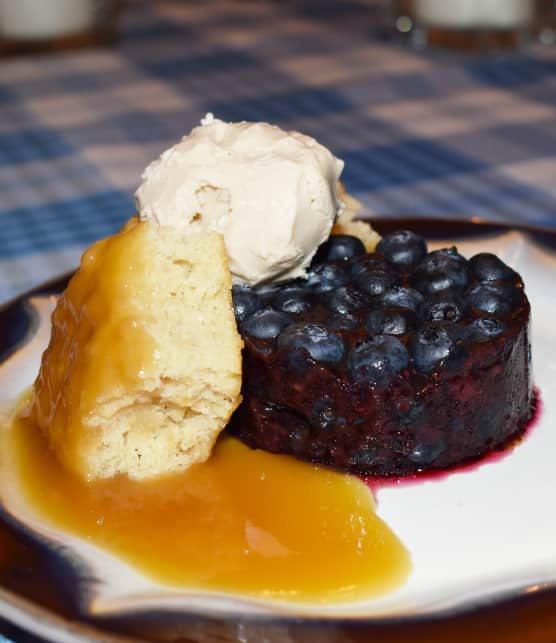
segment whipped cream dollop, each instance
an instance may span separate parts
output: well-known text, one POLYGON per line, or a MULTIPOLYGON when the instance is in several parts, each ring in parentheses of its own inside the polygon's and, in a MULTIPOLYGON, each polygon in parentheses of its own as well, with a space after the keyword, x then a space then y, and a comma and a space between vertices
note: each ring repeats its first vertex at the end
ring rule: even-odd
POLYGON ((143 181, 135 195, 141 220, 153 220, 163 226, 171 226, 184 234, 213 230, 223 234, 234 283, 254 284, 303 276, 318 246, 328 238, 338 210, 336 186, 344 164, 313 138, 296 132, 288 132, 267 123, 226 123, 207 114, 199 126, 147 167, 142 177, 143 181))

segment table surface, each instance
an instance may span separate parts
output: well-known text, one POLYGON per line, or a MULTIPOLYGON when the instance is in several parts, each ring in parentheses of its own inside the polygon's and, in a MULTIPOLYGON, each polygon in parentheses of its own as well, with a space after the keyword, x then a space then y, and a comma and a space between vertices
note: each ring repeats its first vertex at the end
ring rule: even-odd
POLYGON ((134 211, 134 194, 145 166, 199 122, 208 110, 225 120, 266 120, 313 135, 345 161, 344 183, 373 216, 420 214, 449 216, 466 215, 556 226, 556 47, 529 46, 518 53, 464 56, 438 52, 418 52, 380 37, 372 0, 286 2, 205 0, 146 2, 124 4, 121 41, 113 48, 3 60, 0 69, 0 302, 76 265, 83 250, 97 238, 113 233, 134 211))
POLYGON ((378 3, 352 1, 292 2, 203 0, 124 3, 121 40, 111 48, 2 60, 0 67, 0 303, 76 265, 83 250, 97 238, 113 233, 134 213, 134 194, 145 166, 188 131, 209 111, 225 120, 264 120, 313 135, 347 163, 343 177, 347 189, 362 201, 369 216, 415 215, 470 216, 556 226, 556 47, 528 46, 520 51, 486 55, 464 55, 436 51, 416 52, 402 43, 388 40, 377 26, 378 3))

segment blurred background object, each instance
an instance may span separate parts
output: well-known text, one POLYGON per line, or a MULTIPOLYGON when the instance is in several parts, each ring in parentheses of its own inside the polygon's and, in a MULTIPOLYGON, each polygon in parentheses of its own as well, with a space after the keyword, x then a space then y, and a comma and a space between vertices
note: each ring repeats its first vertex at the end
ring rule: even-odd
POLYGON ((394 23, 397 31, 409 37, 411 43, 416 47, 435 46, 454 49, 477 50, 505 49, 519 46, 536 38, 544 44, 550 44, 555 41, 554 31, 556 11, 556 3, 551 0, 394 0, 394 23))
POLYGON ((539 43, 546 45, 552 45, 556 43, 556 0, 538 0, 537 13, 536 33, 539 43))
MULTIPOLYGON (((363 203, 366 215, 376 217, 412 216, 467 217, 556 227, 556 47, 539 45, 540 36, 531 38, 521 46, 493 52, 473 51, 462 53, 432 47, 410 48, 395 26, 398 0, 122 0, 117 45, 5 58, 0 62, 0 303, 26 289, 75 266, 83 250, 99 237, 114 233, 135 211, 133 195, 145 166, 197 124, 207 111, 226 121, 267 121, 314 136, 346 162, 343 178, 346 189, 363 203)), ((550 41, 554 1, 533 7, 550 41)), ((6 0, 22 6, 22 0, 6 0)), ((75 8, 82 0, 70 0, 75 8)))
POLYGON ((117 33, 118 0, 0 0, 0 53, 5 55, 85 47, 114 41, 117 33))

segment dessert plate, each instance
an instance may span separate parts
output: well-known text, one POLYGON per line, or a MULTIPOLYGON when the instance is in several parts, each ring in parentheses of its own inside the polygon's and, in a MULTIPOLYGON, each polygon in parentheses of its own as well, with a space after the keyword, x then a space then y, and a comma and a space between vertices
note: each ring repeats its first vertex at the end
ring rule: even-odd
MULTIPOLYGON (((117 635, 99 634, 98 627, 145 635, 150 640, 173 640, 172 636, 187 632, 188 640, 206 640, 204 627, 220 628, 220 640, 259 641, 286 626, 291 640, 298 640, 293 623, 309 623, 333 633, 329 626, 374 626, 452 616, 523 597, 556 591, 556 512, 549 510, 543 492, 556 486, 556 469, 552 464, 556 449, 556 383, 554 376, 556 337, 553 332, 556 304, 551 290, 556 276, 556 236, 547 231, 463 223, 392 220, 377 226, 382 231, 406 226, 427 234, 430 248, 456 244, 464 256, 486 251, 494 252, 522 274, 532 306, 532 331, 534 376, 541 400, 537 417, 524 439, 500 457, 442 475, 377 489, 378 513, 406 546, 412 558, 412 570, 406 584, 380 599, 327 605, 287 603, 160 586, 112 555, 41 520, 21 492, 6 460, 0 460, 0 511, 11 529, 40 562, 37 568, 37 582, 55 581, 65 609, 56 609, 20 584, 16 594, 5 574, 0 573, 0 615, 55 641, 98 640, 125 640, 117 635)), ((32 384, 49 337, 49 316, 66 278, 8 304, 0 313, 0 415, 7 416, 18 397, 32 384)))

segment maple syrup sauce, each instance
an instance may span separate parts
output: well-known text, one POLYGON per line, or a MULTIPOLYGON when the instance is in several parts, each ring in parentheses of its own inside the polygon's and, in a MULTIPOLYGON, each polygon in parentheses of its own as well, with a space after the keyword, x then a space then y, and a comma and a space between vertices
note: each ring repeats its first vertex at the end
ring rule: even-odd
POLYGON ((124 477, 90 483, 82 482, 61 466, 30 419, 19 418, 8 427, 6 444, 25 497, 47 522, 82 538, 118 556, 154 580, 182 588, 226 591, 278 600, 324 602, 356 600, 382 595, 401 585, 410 573, 410 556, 397 537, 377 515, 370 489, 358 478, 297 461, 290 457, 252 450, 228 435, 221 436, 210 459, 181 474, 140 483, 124 477))

